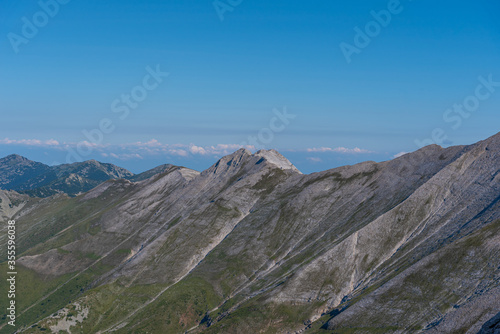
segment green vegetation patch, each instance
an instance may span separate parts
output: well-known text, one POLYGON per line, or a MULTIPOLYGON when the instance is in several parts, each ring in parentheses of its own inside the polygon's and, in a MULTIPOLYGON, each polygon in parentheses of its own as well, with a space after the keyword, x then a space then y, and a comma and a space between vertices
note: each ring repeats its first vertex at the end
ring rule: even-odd
POLYGON ((117 332, 122 333, 159 333, 163 334, 174 333, 181 333, 194 326, 200 323, 208 311, 216 307, 221 301, 221 297, 216 293, 211 285, 203 279, 199 277, 188 277, 168 289, 154 302, 142 310, 131 319, 130 324, 117 332))

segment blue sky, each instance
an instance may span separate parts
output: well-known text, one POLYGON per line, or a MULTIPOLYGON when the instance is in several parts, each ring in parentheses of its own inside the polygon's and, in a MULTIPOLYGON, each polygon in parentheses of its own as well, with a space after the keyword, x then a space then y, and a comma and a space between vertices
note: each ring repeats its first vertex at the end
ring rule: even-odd
POLYGON ((499 132, 500 86, 492 84, 500 81, 500 4, 496 1, 428 1, 424 0, 378 1, 288 1, 235 0, 205 1, 59 0, 25 1, 5 0, 0 3, 0 112, 0 155, 17 153, 48 164, 91 159, 114 163, 138 172, 162 163, 174 163, 202 170, 215 162, 217 158, 251 142, 249 136, 256 138, 258 148, 276 148, 306 173, 367 160, 386 161, 398 153, 418 150, 418 143, 470 144, 499 132), (348 44, 357 50, 346 58, 340 43, 348 44), (471 111, 446 111, 464 103, 471 111), (283 121, 276 113, 293 115, 283 121), (151 72, 165 72, 155 80, 151 72), (384 19, 376 22, 373 13, 384 19), (128 95, 130 106, 122 99, 128 95), (87 138, 81 131, 94 134, 87 138))

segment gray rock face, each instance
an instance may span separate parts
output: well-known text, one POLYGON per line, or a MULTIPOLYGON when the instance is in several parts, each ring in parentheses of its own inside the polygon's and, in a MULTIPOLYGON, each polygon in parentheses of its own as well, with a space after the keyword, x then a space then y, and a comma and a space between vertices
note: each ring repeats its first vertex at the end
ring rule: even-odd
POLYGON ((19 211, 24 207, 29 200, 29 196, 20 194, 14 191, 8 191, 0 190, 0 216, 3 220, 7 220, 11 218, 19 211))
MULTIPOLYGON (((25 270, 54 283, 42 293, 30 292, 32 302, 23 309, 25 319, 37 319, 39 326, 49 328, 56 320, 39 315, 45 312, 52 313, 74 300, 90 311, 78 326, 80 332, 235 333, 269 332, 274 333, 329 333, 333 331, 361 333, 383 332, 388 333, 477 333, 500 309, 500 138, 500 134, 474 145, 444 148, 433 145, 384 163, 367 162, 304 176, 277 151, 260 151, 254 154, 243 149, 225 157, 201 173, 181 167, 165 167, 132 181, 123 179, 109 180, 75 198, 60 196, 28 204, 14 214, 19 226, 19 242, 25 246, 19 262, 25 270)), ((33 320, 26 320, 25 326, 33 325, 33 320)))

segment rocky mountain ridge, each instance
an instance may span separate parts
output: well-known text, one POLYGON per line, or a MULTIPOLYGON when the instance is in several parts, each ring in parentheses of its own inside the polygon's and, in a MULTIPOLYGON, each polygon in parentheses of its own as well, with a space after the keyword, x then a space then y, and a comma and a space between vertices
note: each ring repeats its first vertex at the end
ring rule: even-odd
POLYGON ((24 157, 14 154, 0 159, 0 189, 11 190, 37 197, 48 197, 58 193, 63 193, 71 196, 75 196, 83 193, 97 186, 103 182, 112 179, 129 179, 135 181, 146 179, 156 174, 165 171, 174 165, 162 165, 140 174, 136 175, 125 169, 111 164, 99 162, 95 160, 90 160, 78 163, 49 166, 42 163, 32 161, 24 157))
MULTIPOLYGON (((473 145, 444 148, 432 145, 390 161, 380 163, 370 162, 304 175, 276 151, 261 151, 254 154, 242 148, 200 173, 186 168, 170 166, 139 180, 111 179, 76 197, 57 196, 29 201, 12 214, 18 224, 20 272, 38 284, 37 290, 27 285, 20 288, 19 320, 25 333, 65 330, 84 333, 243 333, 258 332, 281 333, 476 333, 494 323, 495 316, 500 308, 500 175, 500 134, 473 145)), ((8 333, 10 328, 3 326, 0 332, 8 333)), ((6 238, 0 238, 2 250, 6 238)))

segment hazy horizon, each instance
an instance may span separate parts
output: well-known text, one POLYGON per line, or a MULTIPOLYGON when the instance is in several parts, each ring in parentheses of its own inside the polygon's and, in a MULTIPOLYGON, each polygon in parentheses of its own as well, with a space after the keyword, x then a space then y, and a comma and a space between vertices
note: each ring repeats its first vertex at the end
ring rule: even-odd
MULTIPOLYGON (((119 167, 124 168, 135 174, 139 174, 146 171, 165 164, 170 164, 195 170, 201 172, 207 169, 216 163, 223 156, 232 154, 238 150, 235 150, 222 155, 206 155, 201 159, 184 159, 184 162, 193 164, 191 166, 186 164, 163 161, 159 158, 155 159, 149 159, 140 165, 127 163, 129 160, 120 160, 115 158, 114 160, 118 160, 118 164, 110 161, 112 157, 98 159, 90 158, 82 161, 95 160, 101 163, 110 163, 119 167), (132 168, 127 167, 132 165, 132 168)), ((321 164, 328 167, 324 169, 318 169, 312 168, 306 164, 301 164, 300 156, 302 152, 286 151, 278 151, 303 173, 308 174, 319 172, 335 168, 370 161, 381 162, 391 160, 410 152, 401 152, 387 159, 370 159, 360 160, 363 155, 359 156, 351 152, 351 159, 347 159, 344 154, 343 159, 330 160, 331 165, 321 164), (295 160, 298 164, 294 163, 295 160), (303 169, 300 168, 302 165, 303 169)), ((45 161, 40 161, 18 153, 14 152, 0 157, 0 159, 13 154, 21 156, 30 160, 43 163, 50 166, 54 166, 67 163, 67 162, 52 161, 52 163, 45 161)), ((368 156, 377 157, 376 152, 368 152, 368 156)), ((259 150, 249 150, 253 154, 259 150)), ((182 162, 182 159, 177 160, 182 162)))

